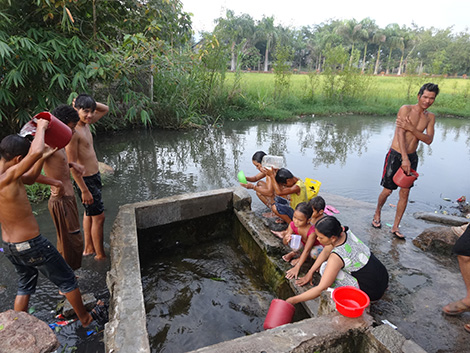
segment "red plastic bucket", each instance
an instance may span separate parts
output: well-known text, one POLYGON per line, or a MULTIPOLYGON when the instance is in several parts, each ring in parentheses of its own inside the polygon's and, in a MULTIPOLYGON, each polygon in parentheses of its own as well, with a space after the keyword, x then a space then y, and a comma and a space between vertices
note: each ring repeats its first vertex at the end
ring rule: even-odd
POLYGON ((332 299, 336 304, 336 308, 342 315, 353 318, 358 317, 362 315, 365 308, 370 304, 370 300, 367 294, 361 290, 353 286, 344 286, 335 288, 332 294, 332 299))
POLYGON ((400 187, 405 188, 410 188, 413 184, 413 182, 417 179, 419 175, 415 170, 411 169, 410 171, 410 175, 406 175, 402 168, 400 167, 393 177, 393 182, 400 187))
POLYGON ((72 136, 72 130, 65 124, 50 113, 48 112, 42 112, 34 116, 32 120, 23 126, 20 133, 21 136, 34 135, 36 131, 36 123, 37 119, 44 119, 49 121, 48 127, 45 133, 45 143, 51 147, 60 149, 66 146, 69 142, 72 136))
POLYGON ((263 329, 270 329, 286 324, 291 323, 292 321, 295 310, 295 307, 291 304, 283 300, 279 299, 273 299, 264 322, 263 329))

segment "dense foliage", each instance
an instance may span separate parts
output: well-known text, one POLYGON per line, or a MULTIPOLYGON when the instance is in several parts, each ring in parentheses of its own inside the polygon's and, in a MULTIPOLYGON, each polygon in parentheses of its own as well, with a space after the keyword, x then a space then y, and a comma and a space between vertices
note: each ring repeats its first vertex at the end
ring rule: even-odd
MULTIPOLYGON (((374 88, 371 74, 394 74, 403 76, 401 92, 405 93, 402 98, 413 99, 418 84, 430 80, 429 75, 464 75, 470 71, 470 36, 468 32, 456 34, 449 29, 402 27, 392 24, 380 29, 372 19, 327 22, 298 29, 275 26, 273 16, 256 21, 247 14, 238 15, 229 10, 224 18, 219 18, 213 33, 203 33, 198 43, 194 43, 190 14, 183 12, 181 0, 0 0, 0 126, 2 135, 15 131, 39 111, 52 109, 60 103, 71 102, 77 93, 87 92, 109 105, 111 112, 98 125, 98 129, 117 129, 137 125, 177 128, 194 124, 212 123, 223 117, 247 118, 266 116, 280 117, 323 111, 331 112, 373 104, 369 94, 374 88), (244 83, 243 71, 267 71, 273 73, 272 91, 257 88, 253 93, 244 83), (292 74, 307 71, 302 89, 292 89, 292 74), (234 72, 233 78, 226 79, 227 68, 234 72)), ((467 115, 468 86, 442 102, 448 102, 448 114, 467 115)))

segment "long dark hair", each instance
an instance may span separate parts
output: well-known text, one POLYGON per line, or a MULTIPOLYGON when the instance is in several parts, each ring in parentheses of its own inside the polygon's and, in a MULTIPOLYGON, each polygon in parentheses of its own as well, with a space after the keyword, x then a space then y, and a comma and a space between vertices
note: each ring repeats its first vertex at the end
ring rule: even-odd
POLYGON ((347 232, 348 228, 349 227, 343 227, 339 221, 333 216, 325 216, 316 222, 315 227, 318 232, 324 235, 329 238, 333 236, 339 237, 340 236, 342 231, 343 231, 347 232))

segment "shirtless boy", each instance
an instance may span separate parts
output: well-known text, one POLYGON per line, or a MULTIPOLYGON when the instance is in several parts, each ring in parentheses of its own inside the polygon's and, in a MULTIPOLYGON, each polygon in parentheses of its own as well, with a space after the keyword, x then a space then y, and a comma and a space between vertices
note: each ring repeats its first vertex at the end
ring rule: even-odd
MULTIPOLYGON (((72 162, 69 163, 66 155, 65 148, 58 150, 45 160, 44 165, 44 171, 47 177, 53 179, 58 186, 51 182, 45 182, 51 185, 51 196, 48 203, 48 207, 56 228, 57 234, 57 249, 71 268, 75 270, 81 267, 83 248, 83 237, 81 232, 77 205, 73 186, 70 177, 70 169, 73 168, 77 178, 82 178, 81 176, 84 172, 83 166, 72 162)), ((78 113, 71 105, 61 105, 52 111, 53 115, 74 130, 79 118, 78 113)))
POLYGON ((75 128, 75 132, 66 148, 66 152, 69 162, 77 163, 83 166, 85 170, 83 176, 75 169, 71 170, 73 178, 77 186, 81 193, 80 196, 85 209, 83 220, 83 227, 85 243, 85 249, 83 255, 88 255, 95 254, 95 260, 102 260, 106 258, 103 243, 103 229, 105 217, 104 212, 104 208, 101 196, 101 189, 102 187, 97 158, 93 145, 93 138, 90 129, 89 124, 93 124, 103 117, 109 110, 108 106, 97 102, 90 96, 85 94, 81 94, 74 100, 74 107, 77 111, 79 116, 79 120, 75 128))
POLYGON ((0 219, 2 234, 3 247, 5 255, 14 266, 19 276, 18 289, 14 304, 14 311, 27 311, 31 294, 35 292, 39 271, 60 288, 71 304, 81 323, 85 327, 89 326, 98 312, 103 314, 103 307, 95 308, 91 316, 84 307, 74 272, 67 264, 53 245, 44 237, 40 233, 38 224, 33 214, 22 179, 23 175, 31 169, 36 170, 36 175, 31 178, 35 180, 41 170, 45 146, 44 141, 44 134, 49 122, 43 119, 39 119, 34 140, 31 144, 27 139, 16 135, 9 135, 0 142, 0 219))
MULTIPOLYGON (((422 86, 418 94, 418 102, 414 105, 405 105, 401 107, 397 115, 396 126, 395 132, 391 147, 386 156, 383 171, 381 183, 383 189, 379 196, 376 210, 373 218, 372 225, 375 228, 381 228, 381 210, 387 199, 398 187, 393 181, 393 177, 397 170, 401 167, 406 174, 410 174, 411 169, 417 170, 418 158, 416 151, 420 140, 429 145, 432 143, 434 135, 435 115, 427 110, 434 102, 439 92, 438 84, 428 83, 422 86)), ((402 218, 407 205, 410 188, 400 188, 399 195, 399 199, 396 210, 395 219, 391 231, 394 236, 400 239, 405 239, 404 235, 400 232, 399 227, 402 218)))

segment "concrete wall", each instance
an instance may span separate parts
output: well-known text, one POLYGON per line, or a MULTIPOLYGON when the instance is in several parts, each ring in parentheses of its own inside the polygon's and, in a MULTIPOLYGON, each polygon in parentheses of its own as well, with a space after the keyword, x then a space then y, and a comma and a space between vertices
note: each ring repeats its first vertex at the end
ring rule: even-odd
MULTIPOLYGON (((139 229, 144 229, 179 221, 187 220, 233 209, 242 224, 250 234, 270 263, 266 272, 271 278, 275 274, 278 279, 283 279, 286 263, 282 261, 280 255, 284 250, 278 241, 251 211, 251 198, 245 189, 237 189, 225 189, 182 195, 122 206, 115 221, 111 235, 111 268, 107 277, 107 284, 110 291, 110 317, 105 329, 105 342, 106 352, 120 352, 131 353, 150 352, 142 287, 137 233, 139 229)), ((194 352, 214 353, 255 352, 285 353, 290 352, 365 352, 378 353, 395 352, 420 353, 425 352, 412 341, 405 340, 398 332, 384 325, 372 329, 372 318, 367 314, 354 319, 344 317, 336 312, 329 292, 324 292, 319 301, 308 301, 304 306, 309 315, 318 317, 283 326, 248 336, 202 348, 194 352)), ((294 285, 292 281, 288 281, 294 294, 305 290, 294 285)))

